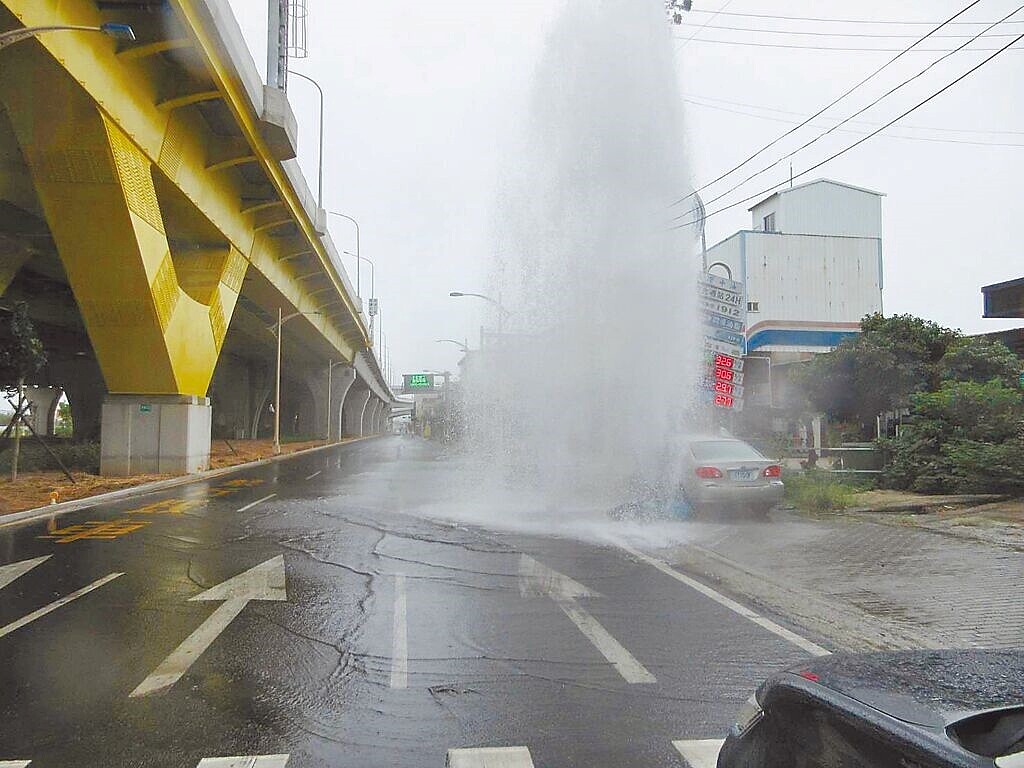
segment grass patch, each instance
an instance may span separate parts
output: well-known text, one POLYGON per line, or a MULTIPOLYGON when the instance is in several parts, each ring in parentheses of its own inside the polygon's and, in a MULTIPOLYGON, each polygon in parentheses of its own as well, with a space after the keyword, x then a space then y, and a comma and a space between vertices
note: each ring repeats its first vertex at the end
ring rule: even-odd
POLYGON ((872 488, 873 484, 869 481, 840 477, 824 471, 811 471, 798 474, 787 474, 785 481, 787 501, 801 511, 813 513, 823 513, 840 511, 848 507, 856 494, 872 488))

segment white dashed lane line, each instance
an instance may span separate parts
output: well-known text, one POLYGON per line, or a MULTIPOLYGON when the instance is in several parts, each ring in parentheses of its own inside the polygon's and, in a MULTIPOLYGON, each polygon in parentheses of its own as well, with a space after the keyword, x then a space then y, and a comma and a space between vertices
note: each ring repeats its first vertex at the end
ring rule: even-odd
POLYGON ((241 513, 247 511, 261 503, 262 503, 277 496, 277 493, 271 493, 238 509, 237 512, 241 513))

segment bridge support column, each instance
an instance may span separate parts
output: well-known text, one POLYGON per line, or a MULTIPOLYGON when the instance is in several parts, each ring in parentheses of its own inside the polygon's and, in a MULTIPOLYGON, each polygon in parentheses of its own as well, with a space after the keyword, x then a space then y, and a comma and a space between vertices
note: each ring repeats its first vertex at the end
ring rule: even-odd
POLYGON ((30 420, 35 431, 40 435, 53 435, 56 409, 62 390, 58 388, 49 387, 27 386, 24 393, 31 406, 31 413, 30 420))
POLYGON ((128 476, 138 474, 183 474, 199 472, 209 467, 211 423, 211 407, 208 399, 192 396, 157 396, 109 395, 103 405, 101 433, 101 475, 128 476))
POLYGON ((348 437, 360 437, 365 434, 363 430, 363 417, 370 395, 369 389, 360 389, 353 386, 348 393, 343 408, 343 436, 348 437))
MULTIPOLYGON (((247 267, 248 260, 225 239, 213 234, 199 247, 182 248, 181 224, 186 216, 170 205, 174 227, 165 222, 165 202, 155 180, 165 180, 165 169, 154 164, 126 130, 95 105, 73 79, 25 45, 15 58, 6 58, 0 77, 6 107, 109 391, 114 394, 103 405, 101 436, 101 473, 121 475, 136 472, 195 472, 207 468, 211 425, 207 392, 247 267)), ((163 138, 161 157, 180 156, 179 140, 170 131, 163 138)), ((214 229, 205 220, 200 229, 214 229)))
POLYGON ((332 370, 331 379, 330 427, 328 440, 335 441, 343 437, 344 421, 344 406, 348 393, 356 378, 355 368, 338 365, 332 370))

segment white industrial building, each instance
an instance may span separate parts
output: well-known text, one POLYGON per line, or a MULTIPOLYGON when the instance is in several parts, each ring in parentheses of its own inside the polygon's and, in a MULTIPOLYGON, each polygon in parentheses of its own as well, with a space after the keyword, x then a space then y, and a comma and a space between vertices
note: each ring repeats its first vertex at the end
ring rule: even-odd
MULTIPOLYGON (((707 250, 708 270, 746 284, 746 353, 773 366, 809 359, 814 354, 832 350, 845 338, 858 332, 864 315, 882 311, 883 266, 882 251, 881 193, 824 178, 782 190, 752 206, 752 229, 740 231, 707 250)), ((753 383, 748 399, 776 403, 781 381, 767 387, 753 383)))

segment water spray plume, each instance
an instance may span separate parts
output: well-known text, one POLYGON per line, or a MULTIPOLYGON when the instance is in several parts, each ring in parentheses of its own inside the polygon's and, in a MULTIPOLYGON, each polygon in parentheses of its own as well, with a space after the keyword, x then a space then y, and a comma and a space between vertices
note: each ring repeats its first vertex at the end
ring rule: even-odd
POLYGON ((465 366, 464 381, 469 407, 468 439, 486 469, 488 493, 523 494, 549 508, 581 505, 596 508, 617 503, 638 476, 649 482, 672 481, 672 443, 695 385, 697 343, 694 281, 698 260, 692 231, 666 232, 662 221, 666 203, 688 184, 679 91, 663 3, 608 0, 599 3, 571 0, 551 34, 536 71, 530 118, 516 167, 509 169, 497 211, 493 283, 486 292, 503 297, 504 333, 483 335, 484 348, 465 366))

